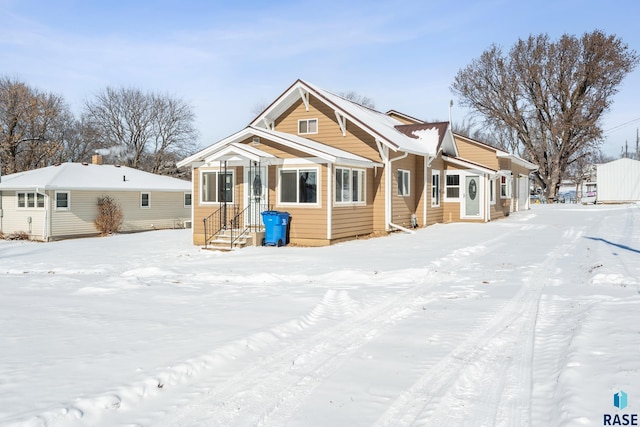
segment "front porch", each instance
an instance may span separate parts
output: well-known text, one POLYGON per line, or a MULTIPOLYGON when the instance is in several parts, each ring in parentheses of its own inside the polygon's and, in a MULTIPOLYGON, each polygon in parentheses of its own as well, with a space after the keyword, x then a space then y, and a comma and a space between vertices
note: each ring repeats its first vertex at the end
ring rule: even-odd
POLYGON ((269 209, 269 204, 262 204, 258 201, 245 207, 235 204, 224 203, 210 215, 203 219, 204 239, 204 249, 223 250, 232 250, 248 246, 255 246, 262 245, 265 233, 265 228, 262 219, 262 212, 269 209))

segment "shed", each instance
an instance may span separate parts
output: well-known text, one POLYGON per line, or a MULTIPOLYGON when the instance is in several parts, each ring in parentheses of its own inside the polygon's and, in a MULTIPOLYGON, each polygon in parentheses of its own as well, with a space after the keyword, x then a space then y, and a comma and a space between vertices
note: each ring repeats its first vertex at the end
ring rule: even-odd
POLYGON ((64 238, 97 235, 99 231, 94 224, 97 214, 97 202, 99 197, 110 196, 121 206, 124 218, 120 231, 127 232, 186 227, 191 223, 191 185, 188 181, 155 174, 119 165, 96 164, 78 163, 68 163, 2 176, 0 183, 0 232, 6 234, 26 232, 32 240, 48 241, 64 238))
POLYGON ((608 163, 597 165, 597 203, 621 203, 640 202, 640 161, 626 158, 622 158, 608 163))

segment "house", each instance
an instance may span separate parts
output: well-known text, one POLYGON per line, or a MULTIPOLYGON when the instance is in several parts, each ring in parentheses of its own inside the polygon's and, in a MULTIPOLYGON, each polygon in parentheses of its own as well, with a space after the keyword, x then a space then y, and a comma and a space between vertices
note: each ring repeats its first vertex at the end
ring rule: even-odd
POLYGON ((34 240, 48 241, 65 238, 95 235, 99 233, 94 224, 97 214, 97 199, 108 194, 120 205, 124 215, 121 232, 130 232, 156 229, 184 227, 191 223, 191 184, 187 181, 158 175, 119 165, 103 165, 99 155, 94 155, 92 164, 82 163, 64 163, 39 169, 2 176, 0 180, 0 230, 4 235, 19 232, 26 232, 34 240))
POLYGON ((536 166, 515 156, 453 133, 448 122, 428 123, 396 111, 384 113, 359 105, 299 79, 283 93, 245 128, 179 162, 178 167, 191 167, 193 179, 193 242, 198 245, 207 244, 225 229, 239 229, 239 233, 261 230, 261 212, 267 210, 287 211, 291 216, 289 240, 297 244, 320 246, 377 232, 404 231, 438 222, 459 221, 488 221, 528 207, 528 175, 536 166))
POLYGON ((597 193, 596 198, 598 203, 635 203, 640 202, 640 161, 627 158, 622 158, 617 160, 602 164, 597 165, 597 193))

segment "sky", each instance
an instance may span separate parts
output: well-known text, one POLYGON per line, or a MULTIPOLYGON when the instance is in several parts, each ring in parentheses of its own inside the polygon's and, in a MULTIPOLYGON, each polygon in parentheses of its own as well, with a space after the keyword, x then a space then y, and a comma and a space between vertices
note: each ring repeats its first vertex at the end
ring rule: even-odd
MULTIPOLYGON (((598 29, 621 38, 632 49, 640 52, 640 33, 637 29, 640 4, 634 1, 548 0, 525 2, 498 0, 445 2, 428 0, 378 1, 232 1, 80 1, 0 0, 0 77, 14 77, 44 91, 63 95, 77 115, 85 103, 108 86, 134 88, 171 95, 189 103, 194 109, 200 134, 198 146, 203 148, 243 128, 257 115, 256 108, 269 104, 299 78, 336 93, 354 91, 373 100, 379 111, 394 109, 425 120, 448 120, 449 101, 453 99, 452 120, 457 123, 469 118, 469 111, 461 107, 450 90, 455 75, 494 43, 507 50, 519 40, 545 32, 554 40, 564 34, 579 35, 598 29)), ((613 105, 602 121, 605 138, 603 153, 617 157, 626 141, 634 148, 640 120, 640 69, 635 70, 624 79, 613 105)))

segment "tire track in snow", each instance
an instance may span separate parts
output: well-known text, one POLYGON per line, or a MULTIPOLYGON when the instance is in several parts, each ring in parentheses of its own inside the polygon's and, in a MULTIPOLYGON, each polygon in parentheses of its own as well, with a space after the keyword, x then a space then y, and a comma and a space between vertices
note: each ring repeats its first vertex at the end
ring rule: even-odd
MULTIPOLYGON (((308 338, 294 342, 292 346, 269 355, 198 397, 173 413, 161 418, 156 425, 176 426, 212 423, 216 425, 249 425, 264 426, 268 425, 279 426, 286 423, 315 388, 334 372, 359 349, 386 329, 419 310, 429 301, 424 294, 440 283, 435 279, 447 274, 426 268, 421 279, 412 271, 416 284, 372 306, 366 307, 340 323, 322 330, 308 338), (192 414, 207 414, 205 419, 194 419, 192 414)), ((485 245, 476 245, 460 249, 430 264, 441 271, 455 268, 484 253, 485 245)), ((487 245, 495 245, 517 230, 513 229, 484 242, 487 245)))
POLYGON ((522 287, 514 297, 487 322, 474 330, 464 342, 424 373, 413 385, 400 395, 377 421, 376 426, 409 426, 414 424, 443 425, 530 425, 532 373, 534 342, 539 302, 546 284, 552 281, 555 268, 561 257, 574 246, 583 231, 572 229, 566 231, 564 237, 570 241, 560 245, 548 253, 543 261, 534 271, 543 273, 525 280, 522 287))

